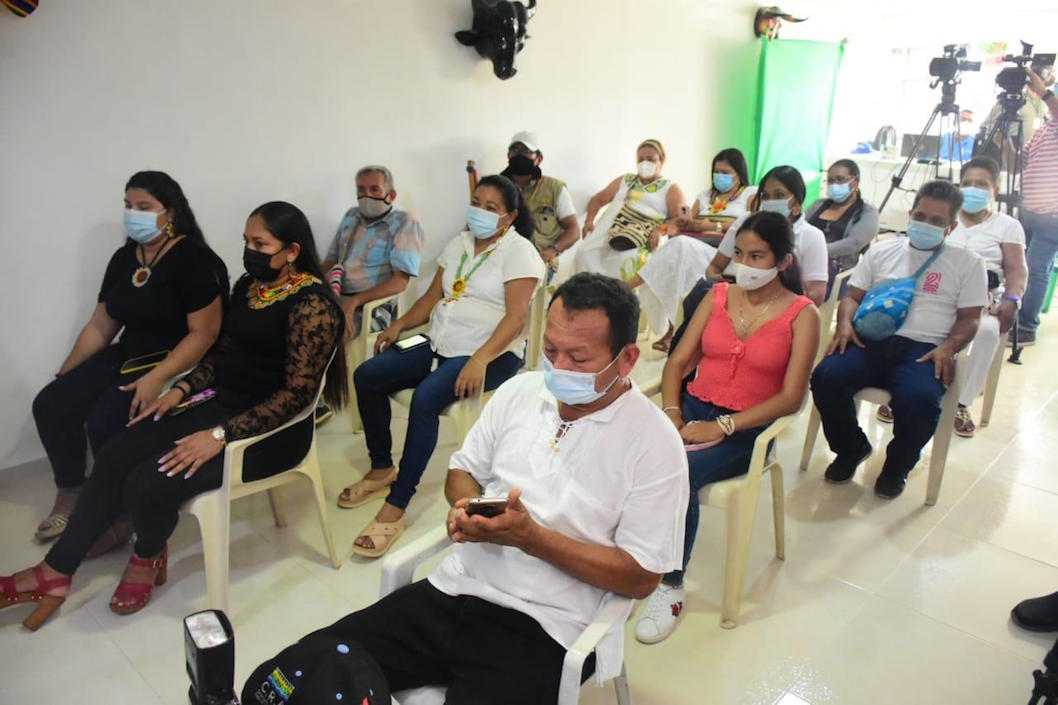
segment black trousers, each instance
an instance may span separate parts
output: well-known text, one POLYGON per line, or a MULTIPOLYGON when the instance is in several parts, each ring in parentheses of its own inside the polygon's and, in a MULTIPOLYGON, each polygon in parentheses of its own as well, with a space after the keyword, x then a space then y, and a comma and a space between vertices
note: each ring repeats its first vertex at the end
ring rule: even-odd
MULTIPOLYGON (((557 700, 565 649, 548 635, 537 622, 523 613, 470 596, 451 597, 435 588, 425 579, 398 590, 374 604, 306 637, 321 635, 360 643, 380 666, 392 692, 435 684, 447 686, 446 705, 543 705, 557 700)), ((241 701, 250 703, 254 683, 247 683, 241 701)))
POLYGON ((119 370, 126 357, 119 346, 109 346, 86 360, 80 365, 46 385, 34 399, 32 410, 38 433, 54 473, 56 485, 62 489, 77 488, 85 482, 87 467, 87 448, 91 446, 93 457, 97 457, 107 442, 124 429, 128 419, 133 393, 120 391, 118 387, 129 383, 144 375, 148 370, 122 375, 119 370))
MULTIPOLYGON (((115 436, 96 457, 93 471, 81 492, 67 527, 45 558, 49 566, 67 575, 74 573, 92 545, 125 509, 133 520, 136 536, 135 553, 142 557, 154 556, 161 552, 176 526, 180 506, 194 496, 220 486, 223 470, 223 452, 206 461, 189 480, 182 474, 170 477, 158 472, 158 459, 174 447, 174 441, 195 432, 211 428, 232 417, 238 410, 227 409, 214 399, 176 416, 167 416, 156 422, 149 418, 115 436)), ((251 479, 267 476, 292 467, 304 457, 312 438, 312 416, 305 421, 250 447, 244 457, 244 478, 251 479)))

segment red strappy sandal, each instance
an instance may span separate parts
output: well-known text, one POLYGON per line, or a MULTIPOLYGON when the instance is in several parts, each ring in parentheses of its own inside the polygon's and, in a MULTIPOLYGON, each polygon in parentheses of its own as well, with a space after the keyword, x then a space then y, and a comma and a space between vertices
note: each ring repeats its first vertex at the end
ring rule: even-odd
POLYGON ((8 576, 0 577, 0 592, 3 602, 0 609, 23 603, 37 603, 36 609, 23 622, 23 626, 35 632, 58 609, 67 597, 47 594, 52 590, 64 587, 69 588, 72 579, 68 576, 50 579, 45 578, 42 569, 39 564, 32 568, 36 581, 36 585, 32 590, 18 591, 15 586, 14 576, 8 576))
POLYGON ((134 553, 129 560, 129 565, 146 568, 155 570, 153 581, 148 583, 134 583, 123 579, 118 585, 109 604, 110 609, 117 614, 126 615, 137 612, 148 604, 154 586, 161 586, 167 581, 167 545, 158 557, 151 559, 138 558, 134 553))

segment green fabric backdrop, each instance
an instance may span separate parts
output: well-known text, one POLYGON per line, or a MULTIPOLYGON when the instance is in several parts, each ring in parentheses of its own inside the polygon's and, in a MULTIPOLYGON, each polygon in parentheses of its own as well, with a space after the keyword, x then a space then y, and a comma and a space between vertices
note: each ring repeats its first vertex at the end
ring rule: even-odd
POLYGON ((806 205, 818 197, 821 180, 825 173, 824 159, 838 74, 845 44, 800 40, 761 41, 760 57, 755 101, 756 113, 756 148, 752 157, 747 153, 754 183, 769 169, 777 165, 788 164, 798 168, 804 177, 807 188, 806 205))

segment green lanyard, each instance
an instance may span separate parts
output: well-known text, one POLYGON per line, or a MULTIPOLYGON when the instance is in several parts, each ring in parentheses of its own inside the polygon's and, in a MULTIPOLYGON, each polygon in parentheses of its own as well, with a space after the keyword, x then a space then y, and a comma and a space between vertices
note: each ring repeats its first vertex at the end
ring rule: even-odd
POLYGON ((498 241, 494 245, 487 250, 478 257, 474 265, 464 277, 463 273, 463 269, 469 257, 468 253, 464 251, 452 285, 452 293, 448 300, 449 302, 457 299, 463 295, 466 289, 467 284, 472 276, 478 269, 490 256, 495 250, 499 243, 498 241))

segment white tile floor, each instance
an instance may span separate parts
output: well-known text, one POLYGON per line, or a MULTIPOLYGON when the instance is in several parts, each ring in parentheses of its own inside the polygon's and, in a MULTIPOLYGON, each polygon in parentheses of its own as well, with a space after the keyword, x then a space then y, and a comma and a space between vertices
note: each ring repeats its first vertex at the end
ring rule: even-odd
MULTIPOLYGON (((829 456, 821 437, 808 473, 797 471, 804 420, 781 437, 778 449, 787 487, 787 561, 774 560, 768 497, 761 497, 740 624, 731 632, 718 627, 724 528, 721 513, 705 509, 690 573, 686 617, 674 635, 661 645, 638 645, 628 628, 627 659, 634 702, 640 705, 697 703, 807 705, 827 703, 1026 703, 1032 675, 1054 638, 1023 633, 1009 623, 1008 610, 1021 598, 1058 590, 1058 480, 1051 453, 1058 453, 1058 377, 1050 368, 1058 322, 1045 320, 1041 345, 1026 350, 1024 367, 1005 365, 993 423, 972 440, 954 438, 939 504, 924 508, 925 458, 902 497, 889 503, 875 498, 870 490, 882 458, 876 455, 850 486, 825 486, 821 473, 829 456)), ((132 617, 113 616, 106 605, 126 558, 120 553, 87 562, 77 576, 71 598, 42 630, 30 634, 20 626, 26 607, 0 611, 1 703, 185 703, 186 693, 181 630, 181 616, 205 606, 205 588, 197 525, 185 516, 171 541, 170 579, 147 609, 132 617)), ((346 548, 377 507, 330 511, 335 537, 346 559, 337 572, 327 562, 313 506, 304 486, 283 490, 290 527, 275 529, 264 496, 235 504, 232 537, 232 617, 237 633, 237 677, 306 632, 372 602, 378 590, 379 563, 350 558, 346 548)), ((0 471, 0 573, 35 563, 45 551, 28 537, 53 497, 47 466, 39 462, 0 471)), ((320 448, 330 498, 367 465, 362 440, 344 432, 346 420, 339 416, 322 429, 320 448)), ((411 509, 406 542, 442 521, 446 508, 441 492, 446 462, 453 449, 451 428, 442 426, 442 440, 411 509)), ((614 702, 612 690, 587 686, 581 701, 595 705, 614 702)), ((870 419, 865 426, 876 441, 887 429, 870 419)))

